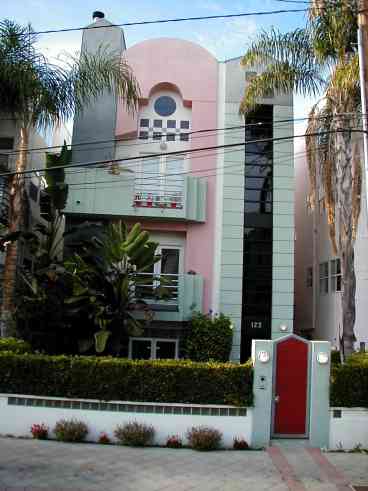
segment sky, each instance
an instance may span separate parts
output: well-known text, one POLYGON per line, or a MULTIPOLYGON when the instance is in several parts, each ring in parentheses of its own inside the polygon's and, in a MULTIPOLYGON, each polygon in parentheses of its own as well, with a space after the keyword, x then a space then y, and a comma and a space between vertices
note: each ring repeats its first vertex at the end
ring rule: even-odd
MULTIPOLYGON (((1 17, 11 19, 22 24, 30 23, 35 31, 71 27, 82 27, 92 22, 92 11, 99 10, 104 12, 107 19, 114 23, 181 17, 215 15, 273 10, 303 8, 305 4, 288 3, 277 0, 250 0, 246 1, 236 0, 111 0, 13 0, 2 3, 1 17)), ((275 27, 285 32, 304 25, 306 14, 302 12, 238 18, 197 21, 146 26, 137 26, 124 28, 127 47, 147 39, 159 37, 176 37, 195 42, 205 47, 220 60, 241 56, 251 41, 256 38, 259 32, 275 27)), ((43 35, 39 37, 39 47, 51 60, 64 52, 75 54, 79 51, 81 39, 81 31, 43 35)), ((312 102, 298 96, 295 100, 294 118, 306 117, 312 102)))

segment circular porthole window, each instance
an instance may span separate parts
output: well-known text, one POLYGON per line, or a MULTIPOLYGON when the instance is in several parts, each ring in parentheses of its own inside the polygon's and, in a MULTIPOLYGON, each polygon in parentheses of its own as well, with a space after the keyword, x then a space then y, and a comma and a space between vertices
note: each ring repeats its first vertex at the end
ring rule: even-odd
POLYGON ((171 115, 175 112, 176 108, 176 103, 174 99, 172 97, 168 96, 160 96, 155 102, 154 106, 155 112, 159 115, 163 117, 167 117, 171 115))

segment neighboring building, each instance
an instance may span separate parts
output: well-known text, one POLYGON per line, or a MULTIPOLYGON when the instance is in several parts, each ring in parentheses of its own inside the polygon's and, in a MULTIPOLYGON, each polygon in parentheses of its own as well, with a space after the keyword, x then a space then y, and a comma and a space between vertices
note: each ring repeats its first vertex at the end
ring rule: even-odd
POLYGON ((107 94, 75 121, 73 141, 73 162, 89 162, 119 159, 119 163, 91 166, 68 172, 69 196, 66 212, 67 227, 85 220, 106 221, 120 217, 130 224, 140 221, 158 243, 162 258, 151 273, 167 275, 172 279, 172 296, 168 302, 151 302, 155 318, 146 326, 143 338, 131 339, 128 355, 134 357, 180 357, 180 341, 193 311, 220 312, 230 316, 234 324, 233 360, 249 358, 252 339, 276 337, 293 329, 293 303, 294 205, 292 96, 272 96, 262 101, 259 109, 244 127, 244 119, 237 114, 246 82, 255 72, 243 72, 238 58, 220 63, 205 48, 187 41, 165 38, 148 40, 126 49, 123 32, 103 18, 103 14, 95 13, 95 24, 100 28, 84 30, 82 49, 93 53, 103 42, 122 54, 132 68, 141 88, 138 114, 128 114, 122 102, 107 94), (245 141, 267 140, 246 145, 245 141), (273 143, 270 138, 284 138, 273 143))
MULTIPOLYGON (((341 277, 340 259, 334 255, 329 236, 323 191, 319 191, 319 198, 318 209, 315 215, 308 203, 308 197, 310 190, 308 171, 304 143, 300 143, 296 155, 296 214, 295 279, 295 326, 298 331, 313 339, 330 341, 335 348, 339 349, 342 332, 341 291, 342 284, 341 277), (318 274, 318 280, 315 284, 315 306, 313 300, 313 262, 314 256, 318 274), (313 215, 316 222, 315 247, 313 246, 313 215)), ((361 210, 355 247, 356 299, 356 321, 355 326, 356 348, 360 347, 363 342, 366 348, 368 344, 368 331, 367 327, 368 305, 368 224, 365 187, 363 182, 361 200, 361 210)))
MULTIPOLYGON (((30 231, 37 223, 46 224, 49 219, 49 205, 48 198, 44 190, 45 186, 45 182, 40 171, 45 168, 45 163, 47 148, 52 147, 49 152, 56 153, 61 150, 64 141, 70 143, 71 138, 67 129, 63 124, 51 131, 40 131, 35 129, 30 131, 28 147, 29 148, 28 159, 28 169, 39 169, 30 175, 26 176, 25 183, 25 187, 27 195, 25 215, 25 225, 30 231)), ((14 171, 17 156, 18 138, 18 129, 15 120, 10 116, 6 114, 2 114, 0 118, 0 173, 7 170, 14 171)), ((0 224, 4 226, 8 225, 9 203, 9 183, 8 178, 2 177, 0 180, 0 224)), ((19 265, 29 261, 30 258, 25 248, 20 248, 18 258, 19 265)), ((0 277, 2 276, 5 258, 5 254, 0 252, 0 277)), ((0 303, 2 297, 0 291, 0 303)))

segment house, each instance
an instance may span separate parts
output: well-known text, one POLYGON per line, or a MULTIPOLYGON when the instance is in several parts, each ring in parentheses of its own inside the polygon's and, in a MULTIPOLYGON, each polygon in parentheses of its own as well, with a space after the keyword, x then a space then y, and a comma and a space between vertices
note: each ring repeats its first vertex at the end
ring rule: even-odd
MULTIPOLYGON (((49 202, 48 197, 44 190, 46 186, 41 170, 45 168, 46 151, 58 153, 65 140, 69 144, 71 139, 67 126, 61 124, 58 128, 46 130, 32 129, 29 135, 27 169, 35 169, 35 172, 25 177, 25 186, 26 194, 24 224, 30 231, 37 224, 47 224, 49 217, 49 202)), ((0 114, 0 166, 1 172, 14 171, 18 152, 18 129, 15 118, 8 114, 0 114)), ((9 181, 7 177, 0 177, 0 225, 7 227, 9 214, 9 181)), ((30 264, 30 255, 25 247, 21 247, 19 251, 18 260, 19 265, 30 264)), ((5 254, 0 252, 0 278, 3 273, 5 254)), ((0 303, 2 297, 0 291, 0 303)))
MULTIPOLYGON (((300 143, 296 153, 296 235, 295 258, 295 322, 298 330, 313 339, 330 341, 335 348, 339 350, 342 331, 341 293, 342 283, 340 260, 333 252, 329 236, 326 210, 324 204, 324 191, 319 190, 317 207, 314 213, 308 202, 309 188, 309 178, 304 144, 300 143), (313 281, 313 263, 317 266, 316 282, 313 281)), ((361 197, 361 211, 358 224, 356 243, 354 248, 355 256, 354 260, 356 277, 356 313, 355 330, 356 342, 355 347, 365 350, 368 343, 368 331, 366 325, 366 321, 368 313, 368 221, 366 199, 366 189, 363 181, 361 197)))
POLYGON ((91 105, 74 121, 73 140, 73 162, 93 163, 78 170, 68 170, 69 197, 66 209, 67 227, 85 221, 105 221, 121 218, 131 225, 139 221, 158 243, 161 260, 147 276, 147 285, 152 284, 152 274, 170 277, 172 294, 168 301, 151 301, 154 317, 146 325, 143 337, 130 339, 128 355, 135 358, 174 358, 180 356, 181 340, 193 311, 222 312, 231 317, 234 327, 232 359, 237 361, 249 358, 252 338, 276 338, 293 330, 294 181, 293 174, 293 103, 291 95, 271 94, 260 102, 260 108, 244 122, 238 111, 245 85, 257 70, 244 72, 237 58, 221 62, 202 46, 184 40, 167 38, 151 39, 126 48, 123 31, 106 20, 102 12, 94 12, 94 22, 83 31, 82 49, 93 53, 104 43, 121 54, 131 67, 140 84, 141 94, 138 113, 132 115, 115 96, 107 94, 91 105))

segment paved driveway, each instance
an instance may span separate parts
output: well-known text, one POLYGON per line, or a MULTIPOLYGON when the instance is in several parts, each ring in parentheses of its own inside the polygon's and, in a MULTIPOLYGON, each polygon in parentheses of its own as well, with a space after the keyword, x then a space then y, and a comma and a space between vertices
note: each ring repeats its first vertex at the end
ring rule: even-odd
POLYGON ((349 483, 368 484, 368 456, 361 454, 323 454, 317 450, 310 450, 294 444, 276 444, 265 451, 224 451, 201 453, 187 449, 175 450, 160 448, 134 448, 85 444, 66 444, 48 441, 38 441, 7 438, 0 438, 0 491, 7 489, 15 490, 38 491, 72 491, 78 490, 97 491, 190 491, 259 491, 350 490, 349 483))

